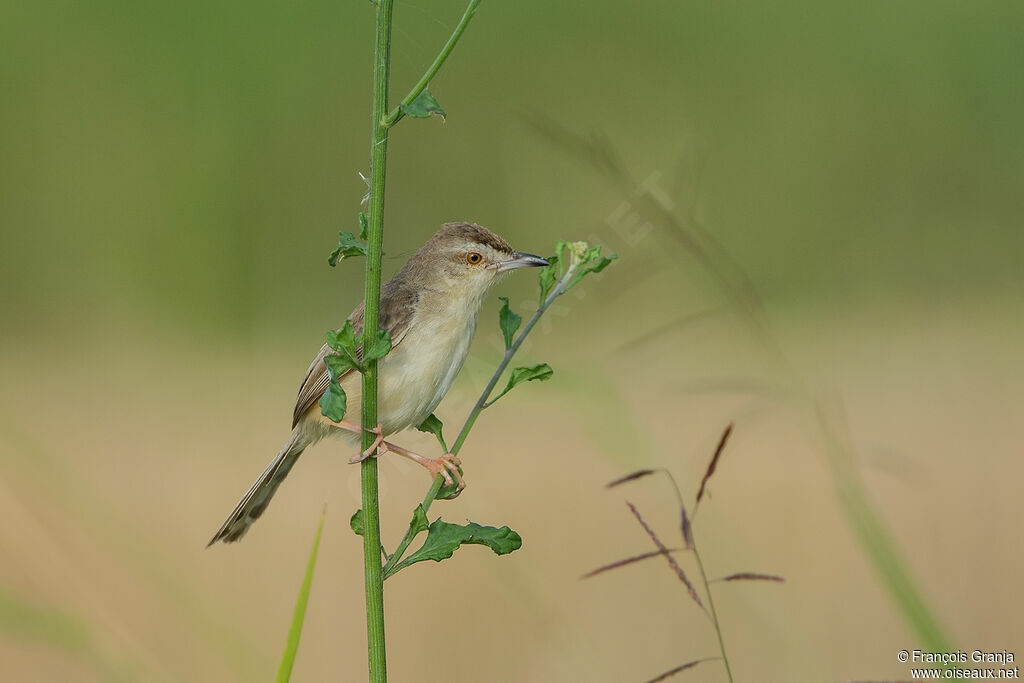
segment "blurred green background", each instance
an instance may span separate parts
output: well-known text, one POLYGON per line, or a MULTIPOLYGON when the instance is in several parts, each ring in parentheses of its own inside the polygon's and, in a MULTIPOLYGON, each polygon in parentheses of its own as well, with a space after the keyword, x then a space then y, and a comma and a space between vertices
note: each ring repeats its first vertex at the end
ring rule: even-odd
MULTIPOLYGON (((715 654, 713 635, 663 567, 652 565, 581 583, 576 577, 598 565, 648 548, 620 502, 600 486, 632 467, 669 465, 691 489, 725 422, 737 420, 736 441, 703 522, 707 561, 730 571, 773 571, 788 576, 786 586, 730 586, 721 611, 739 680, 792 681, 908 676, 894 653, 916 645, 844 522, 813 425, 799 410, 750 389, 786 376, 810 395, 840 396, 865 484, 954 642, 963 649, 1024 646, 1019 451, 1022 437, 1024 306, 1024 5, 1018 2, 599 2, 581 4, 485 2, 431 89, 449 114, 447 122, 406 120, 392 131, 385 232, 387 276, 445 220, 472 220, 493 228, 522 250, 543 253, 559 238, 601 241, 622 260, 556 311, 525 352, 556 367, 555 382, 528 388, 484 421, 467 446, 470 490, 443 515, 516 527, 527 541, 521 553, 498 560, 464 549, 450 564, 419 568, 388 583, 389 645, 394 680, 643 680, 684 661, 715 654), (670 198, 675 215, 704 225, 757 289, 783 362, 730 314, 713 275, 657 221, 639 211, 643 181, 670 198), (615 182, 543 133, 554 122, 582 139, 597 132, 630 170, 631 182, 615 182)), ((324 330, 337 325, 361 297, 361 263, 326 266, 338 229, 354 230, 368 162, 372 6, 368 3, 55 2, 0 4, 0 373, 0 514, 0 677, 4 680, 266 680, 274 668, 322 501, 333 503, 295 680, 358 680, 365 675, 358 547, 344 526, 356 495, 351 469, 327 446, 308 456, 246 544, 201 552, 207 537, 286 437, 292 397, 324 330)), ((428 65, 462 13, 462 2, 395 2, 393 97, 400 97, 428 65)), ((439 414, 455 429, 496 359, 493 300, 466 370, 439 414)), ((397 464, 385 466, 385 536, 395 538, 427 479, 397 464)), ((652 484, 634 495, 672 533, 672 498, 652 484)), ((532 277, 518 276, 501 285, 523 313, 536 290, 532 277)), ((713 663, 689 680, 720 680, 713 663)))

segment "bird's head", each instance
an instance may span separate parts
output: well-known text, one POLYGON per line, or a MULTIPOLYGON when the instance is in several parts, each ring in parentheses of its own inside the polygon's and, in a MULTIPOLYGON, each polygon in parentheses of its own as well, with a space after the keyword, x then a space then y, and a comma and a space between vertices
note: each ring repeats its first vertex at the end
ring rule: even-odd
POLYGON ((411 259, 406 266, 414 277, 422 282, 431 282, 433 289, 441 289, 453 295, 457 293, 469 299, 482 299, 493 284, 509 271, 520 268, 550 265, 547 260, 535 255, 516 251, 504 239, 482 226, 466 222, 446 223, 411 259))

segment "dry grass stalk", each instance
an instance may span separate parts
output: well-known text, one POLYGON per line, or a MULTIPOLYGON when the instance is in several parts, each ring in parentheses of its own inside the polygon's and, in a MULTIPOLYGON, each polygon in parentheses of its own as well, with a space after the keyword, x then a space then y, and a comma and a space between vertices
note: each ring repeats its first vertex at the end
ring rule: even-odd
POLYGON ((692 534, 691 523, 686 510, 685 506, 680 498, 679 502, 680 506, 681 521, 680 526, 681 533, 684 541, 685 547, 688 549, 692 548, 694 544, 692 534))
POLYGON ((666 551, 658 550, 634 556, 608 564, 584 574, 581 578, 589 578, 609 570, 621 567, 650 558, 666 554, 666 552, 674 552, 679 549, 670 549, 666 551))
POLYGON ((639 479, 659 471, 654 469, 642 469, 631 473, 613 481, 606 485, 606 488, 612 488, 621 484, 639 479))
POLYGON ((755 581, 762 581, 785 582, 784 578, 780 576, 748 572, 742 572, 711 580, 713 582, 721 582, 742 581, 746 580, 755 581))
POLYGON ((630 510, 658 548, 665 557, 669 565, 675 572, 679 578, 685 585, 690 596, 707 615, 708 613, 704 605, 692 584, 681 567, 671 555, 666 547, 652 529, 648 525, 642 517, 634 505, 627 500, 626 503, 630 510))
POLYGON ((661 473, 665 475, 670 481, 675 491, 680 507, 680 529, 685 546, 685 549, 691 549, 693 545, 691 523, 684 504, 677 484, 671 472, 664 468, 658 468, 656 469, 643 469, 635 471, 613 481, 606 485, 606 488, 612 488, 625 483, 634 481, 652 474, 661 473))
POLYGON ((663 673, 654 679, 650 679, 647 683, 657 683, 675 675, 683 671, 694 667, 702 662, 721 659, 717 657, 707 658, 692 661, 667 671, 663 673))
POLYGON ((696 500, 697 504, 700 502, 705 492, 707 482, 714 473, 716 469, 720 456, 723 451, 733 428, 733 423, 730 423, 724 431, 700 485, 696 500))

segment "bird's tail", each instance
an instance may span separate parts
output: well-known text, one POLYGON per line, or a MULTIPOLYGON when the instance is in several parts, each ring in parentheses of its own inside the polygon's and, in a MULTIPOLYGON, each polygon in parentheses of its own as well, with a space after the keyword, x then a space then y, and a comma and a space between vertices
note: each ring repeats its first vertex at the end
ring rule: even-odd
POLYGON ((307 445, 296 429, 289 441, 240 500, 226 520, 208 543, 207 548, 219 541, 230 543, 241 539, 255 520, 261 516, 281 483, 285 478, 307 445))

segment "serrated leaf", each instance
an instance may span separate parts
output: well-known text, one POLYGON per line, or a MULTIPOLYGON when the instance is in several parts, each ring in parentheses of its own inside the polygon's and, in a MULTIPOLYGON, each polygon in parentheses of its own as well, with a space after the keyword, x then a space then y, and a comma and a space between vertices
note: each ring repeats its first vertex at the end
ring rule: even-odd
POLYGON ((522 321, 522 317, 511 310, 509 306, 509 301, 507 297, 497 297, 504 303, 499 312, 499 324, 504 338, 506 351, 510 348, 514 339, 516 332, 520 326, 522 321))
POLYGON ((358 536, 362 536, 364 532, 364 521, 362 509, 357 509, 350 519, 350 526, 353 532, 358 536))
POLYGON ((359 370, 359 365, 355 363, 353 359, 347 355, 329 354, 323 359, 328 369, 332 384, 337 382, 340 377, 350 370, 354 369, 359 370))
POLYGON ((328 331, 325 335, 328 346, 337 353, 326 356, 325 360, 332 381, 336 381, 346 372, 351 369, 362 371, 363 367, 357 359, 356 348, 359 340, 355 337, 353 327, 350 321, 346 320, 345 324, 338 331, 328 331))
POLYGON ((415 428, 420 431, 433 434, 438 440, 446 454, 448 449, 442 434, 443 426, 443 422, 432 413, 425 421, 415 428))
POLYGON ((367 250, 367 245, 350 232, 340 230, 339 234, 338 245, 331 253, 328 260, 330 266, 336 266, 339 261, 345 258, 360 255, 366 256, 367 250))
POLYGON ((413 537, 426 530, 429 528, 429 522, 421 503, 414 509, 413 517, 410 523, 410 527, 413 537))
POLYGON ((524 367, 518 367, 513 370, 506 386, 498 396, 488 402, 487 406, 492 405, 499 399, 520 383, 536 380, 539 381, 546 381, 550 379, 553 374, 553 370, 546 362, 532 366, 524 367))
POLYGON ((405 115, 416 118, 426 118, 433 114, 437 115, 444 119, 446 114, 432 94, 426 88, 408 105, 404 104, 400 104, 400 109, 405 115))
POLYGON ((522 538, 507 526, 499 528, 479 525, 471 522, 465 525, 458 525, 445 522, 439 519, 428 526, 428 534, 422 546, 395 566, 393 573, 418 562, 431 560, 439 562, 451 557, 458 548, 465 544, 477 544, 487 546, 497 555, 509 554, 522 546, 522 538))
POLYGON ((360 228, 359 239, 364 241, 364 242, 368 240, 368 217, 365 213, 361 212, 358 215, 358 221, 360 228))
POLYGON ((347 319, 343 326, 336 331, 328 331, 325 335, 328 346, 334 350, 340 352, 344 351, 355 352, 356 343, 354 329, 350 321, 347 319))
POLYGON ((316 534, 300 589, 287 638, 285 650, 282 655, 275 680, 276 683, 285 683, 289 682, 300 640, 305 615, 308 604, 312 581, 325 519, 326 509, 326 504, 319 522, 316 534))
POLYGON ((363 359, 365 360, 382 358, 390 352, 392 348, 392 343, 389 332, 382 330, 378 330, 375 338, 372 344, 367 348, 364 340, 364 348, 363 359))
POLYGON ((347 407, 347 395, 336 381, 331 381, 328 385, 327 389, 318 401, 322 414, 334 422, 340 422, 344 417, 347 407))

